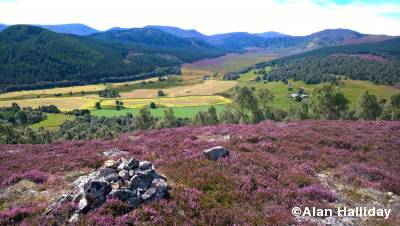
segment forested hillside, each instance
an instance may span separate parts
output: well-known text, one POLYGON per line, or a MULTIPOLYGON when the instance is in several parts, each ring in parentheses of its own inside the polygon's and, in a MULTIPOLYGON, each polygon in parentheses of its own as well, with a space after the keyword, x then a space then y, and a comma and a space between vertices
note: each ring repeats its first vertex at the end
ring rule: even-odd
POLYGON ((147 53, 161 53, 175 56, 186 62, 190 62, 201 59, 214 57, 223 55, 225 51, 219 48, 213 46, 201 40, 192 38, 183 38, 160 31, 160 30, 148 28, 132 28, 134 29, 122 30, 113 30, 94 34, 88 37, 105 42, 115 44, 115 43, 127 45, 129 49, 136 51, 140 53, 142 52, 147 53))
POLYGON ((12 90, 43 88, 58 85, 72 85, 103 81, 118 81, 124 78, 128 79, 141 78, 155 75, 155 73, 180 73, 175 69, 170 67, 178 66, 184 62, 188 62, 198 59, 222 55, 223 51, 204 42, 190 39, 184 39, 158 31, 148 30, 143 32, 130 30, 121 34, 116 31, 102 33, 95 36, 88 36, 84 37, 55 33, 39 27, 24 25, 10 26, 0 33, 0 91, 14 91, 12 90))
POLYGON ((400 81, 400 39, 393 39, 378 43, 337 46, 323 48, 308 52, 259 64, 255 67, 262 68, 271 65, 273 69, 267 76, 264 72, 264 78, 272 81, 281 80, 285 81, 289 79, 302 80, 308 83, 317 83, 330 81, 334 82, 338 80, 339 76, 345 76, 353 79, 362 80, 370 80, 378 84, 395 84, 400 81))

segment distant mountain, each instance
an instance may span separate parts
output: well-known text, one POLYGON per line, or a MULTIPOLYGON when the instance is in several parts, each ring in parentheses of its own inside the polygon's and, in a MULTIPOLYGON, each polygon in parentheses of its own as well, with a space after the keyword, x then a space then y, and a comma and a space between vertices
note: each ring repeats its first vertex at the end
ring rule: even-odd
POLYGON ((256 34, 264 38, 274 38, 289 37, 289 35, 283 34, 278 32, 270 31, 268 32, 260 33, 256 34))
POLYGON ((244 32, 234 32, 236 33, 232 33, 213 35, 208 38, 208 42, 219 47, 226 49, 230 51, 243 51, 245 48, 250 47, 264 47, 266 42, 266 39, 257 35, 244 32))
MULTIPOLYGON (((61 25, 32 25, 44 28, 50 30, 54 32, 61 33, 79 35, 87 35, 92 34, 98 32, 97 30, 86 25, 82 24, 63 24, 61 25)), ((9 26, 10 25, 0 24, 0 31, 4 30, 5 28, 9 26)))
POLYGON ((7 26, 8 25, 2 24, 0 24, 0 31, 4 30, 7 26))
POLYGON ((87 35, 92 34, 98 32, 97 30, 86 25, 82 24, 65 24, 61 25, 36 25, 43 28, 48 29, 55 32, 60 33, 70 34, 79 35, 87 35))
MULTIPOLYGON (((57 85, 62 85, 81 84, 85 82, 113 81, 123 77, 128 77, 131 79, 138 78, 134 76, 143 73, 150 73, 156 69, 160 72, 162 68, 180 65, 183 61, 171 53, 167 55, 163 49, 159 50, 156 48, 149 48, 145 45, 140 46, 142 49, 130 45, 107 43, 96 40, 90 37, 70 35, 57 33, 38 27, 26 25, 17 25, 8 27, 0 33, 0 90, 6 91, 49 87, 57 85)), ((185 52, 184 47, 180 50, 185 52)))
POLYGON ((114 27, 111 28, 107 30, 106 29, 106 33, 108 31, 115 31, 124 30, 128 30, 129 28, 114 27))
POLYGON ((343 43, 349 40, 353 40, 361 38, 365 36, 364 34, 358 33, 358 32, 346 29, 328 29, 318 32, 314 33, 305 37, 306 40, 308 41, 310 45, 323 46, 338 45, 343 43))
POLYGON ((190 62, 205 58, 210 58, 223 55, 226 51, 201 40, 192 38, 183 38, 152 28, 134 28, 126 30, 115 30, 93 34, 88 37, 101 41, 109 43, 120 44, 126 45, 137 51, 146 52, 151 52, 156 51, 161 53, 173 55, 186 62, 190 62))
POLYGON ((209 38, 205 35, 197 31, 192 29, 190 30, 185 30, 180 28, 168 26, 160 26, 150 25, 143 28, 148 28, 155 29, 171 34, 179 37, 186 38, 194 38, 199 39, 205 41, 209 38))

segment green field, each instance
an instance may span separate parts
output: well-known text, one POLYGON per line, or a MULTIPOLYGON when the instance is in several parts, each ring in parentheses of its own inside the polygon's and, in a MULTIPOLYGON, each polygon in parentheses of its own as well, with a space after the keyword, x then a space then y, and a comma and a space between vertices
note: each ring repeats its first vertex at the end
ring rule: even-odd
POLYGON ((73 121, 75 117, 75 116, 70 115, 60 114, 47 113, 47 119, 35 124, 31 125, 30 127, 33 129, 38 129, 42 127, 48 130, 58 130, 59 127, 66 121, 73 121))
MULTIPOLYGON (((195 106, 193 107, 174 107, 172 108, 174 112, 176 117, 180 117, 184 118, 188 117, 190 118, 194 116, 200 111, 207 111, 210 106, 195 106)), ((120 110, 108 109, 103 109, 92 111, 91 114, 95 116, 101 116, 110 117, 119 116, 123 116, 129 113, 133 114, 134 116, 138 114, 139 109, 135 108, 137 109, 124 109, 120 110)), ((158 108, 156 109, 150 109, 151 112, 153 116, 158 117, 163 117, 164 115, 164 110, 169 108, 158 108)), ((217 112, 221 112, 224 108, 224 105, 214 105, 214 106, 217 110, 217 112)))
MULTIPOLYGON (((318 84, 306 84, 302 81, 296 81, 290 80, 289 82, 293 87, 293 91, 288 91, 288 85, 281 82, 268 82, 266 83, 253 81, 257 76, 253 71, 241 75, 240 79, 238 79, 239 84, 243 86, 254 87, 257 89, 263 88, 267 88, 271 90, 275 97, 273 104, 276 107, 284 109, 288 109, 290 105, 298 103, 289 95, 297 92, 299 88, 303 88, 307 93, 311 93, 314 88, 318 86, 318 84)), ((370 81, 348 80, 343 80, 344 84, 338 86, 344 94, 350 101, 352 106, 354 106, 358 103, 358 99, 365 91, 369 91, 371 93, 375 95, 379 98, 384 98, 388 99, 393 93, 400 91, 399 89, 392 86, 382 85, 377 85, 370 81)), ((232 92, 230 90, 228 93, 232 92)))

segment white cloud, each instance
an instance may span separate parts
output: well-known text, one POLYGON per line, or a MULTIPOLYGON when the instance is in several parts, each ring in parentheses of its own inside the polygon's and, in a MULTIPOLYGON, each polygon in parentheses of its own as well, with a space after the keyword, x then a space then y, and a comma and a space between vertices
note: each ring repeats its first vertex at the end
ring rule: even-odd
POLYGON ((258 0, 235 1, 231 0, 203 0, 199 1, 189 0, 184 1, 179 0, 69 0, 17 0, 13 2, 0 2, 0 22, 8 24, 50 24, 73 23, 84 23, 99 29, 104 30, 114 26, 127 27, 140 27, 151 24, 176 26, 188 29, 193 28, 208 34, 236 31, 261 32, 272 30, 295 35, 303 35, 328 28, 347 28, 356 30, 364 33, 400 35, 400 20, 379 15, 386 12, 400 12, 400 5, 347 5, 343 6, 333 5, 319 6, 310 0, 288 1, 284 4, 280 4, 274 1, 258 0))

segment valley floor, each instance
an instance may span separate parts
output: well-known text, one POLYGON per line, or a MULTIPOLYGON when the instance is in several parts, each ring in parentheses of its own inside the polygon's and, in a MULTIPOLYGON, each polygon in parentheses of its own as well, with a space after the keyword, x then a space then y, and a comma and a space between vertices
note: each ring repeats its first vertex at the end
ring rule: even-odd
POLYGON ((47 204, 62 194, 72 189, 72 181, 81 175, 97 168, 107 159, 103 153, 111 149, 118 148, 122 154, 153 162, 158 170, 166 176, 172 188, 171 198, 156 204, 147 205, 126 214, 117 212, 113 216, 101 211, 94 211, 81 219, 82 224, 115 225, 123 225, 128 222, 163 225, 168 224, 223 225, 242 224, 259 225, 295 225, 326 222, 349 222, 355 225, 400 225, 400 164, 400 122, 338 121, 296 121, 285 123, 263 122, 256 125, 224 125, 201 127, 188 127, 134 132, 112 139, 58 143, 47 145, 0 145, 0 185, 0 224, 11 222, 32 224, 37 223, 59 222, 67 219, 64 209, 55 216, 41 216, 47 204), (308 207, 331 208, 338 206, 354 207, 359 206, 390 208, 392 212, 388 219, 378 218, 296 218, 291 213, 291 208, 296 207, 308 207), (220 145, 226 147, 230 152, 230 156, 215 162, 207 160, 202 154, 202 150, 220 145))

